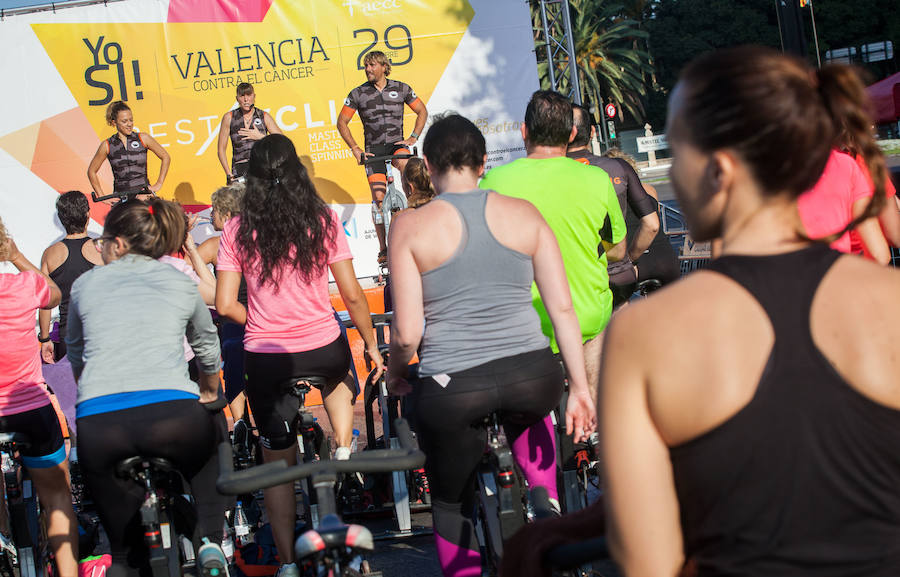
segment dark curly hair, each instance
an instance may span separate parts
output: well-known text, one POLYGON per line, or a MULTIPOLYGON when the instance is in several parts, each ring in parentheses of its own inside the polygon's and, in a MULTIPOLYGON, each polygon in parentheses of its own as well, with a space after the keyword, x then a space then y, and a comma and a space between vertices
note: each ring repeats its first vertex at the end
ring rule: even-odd
POLYGON ((59 220, 65 230, 67 235, 72 234, 84 233, 88 225, 90 208, 88 201, 85 195, 79 191, 72 190, 61 194, 57 199, 55 204, 59 220))
POLYGON ((327 264, 328 250, 326 245, 336 234, 328 206, 318 195, 305 167, 301 163, 289 138, 279 134, 272 134, 257 142, 251 150, 245 193, 241 202, 240 225, 236 239, 243 262, 248 263, 262 285, 271 283, 277 289, 284 273, 291 272, 298 274, 305 282, 318 275, 327 264))

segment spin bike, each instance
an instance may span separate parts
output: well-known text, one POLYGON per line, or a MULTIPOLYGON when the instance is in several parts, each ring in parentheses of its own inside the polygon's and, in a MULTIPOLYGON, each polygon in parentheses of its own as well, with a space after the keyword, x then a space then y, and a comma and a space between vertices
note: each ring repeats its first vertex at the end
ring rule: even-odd
MULTIPOLYGON (((393 161, 413 158, 418 155, 415 146, 412 152, 366 157, 362 160, 361 165, 370 165, 385 164, 387 177, 387 188, 379 210, 377 201, 373 201, 372 208, 372 217, 375 224, 384 224, 386 243, 388 238, 390 222, 394 214, 408 207, 406 195, 402 189, 397 187, 393 174, 393 161)), ((381 266, 383 275, 387 273, 387 266, 385 262, 381 266)))
POLYGON ((156 196, 154 192, 150 191, 148 187, 142 187, 142 189, 115 191, 111 194, 102 196, 98 196, 95 191, 90 192, 93 202, 101 202, 109 200, 117 199, 121 202, 125 202, 129 200, 133 200, 139 196, 144 195, 156 196))

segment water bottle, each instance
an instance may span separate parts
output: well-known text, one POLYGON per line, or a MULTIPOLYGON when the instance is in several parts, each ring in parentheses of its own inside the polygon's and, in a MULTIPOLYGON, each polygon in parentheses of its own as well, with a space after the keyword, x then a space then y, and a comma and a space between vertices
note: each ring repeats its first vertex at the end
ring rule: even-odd
POLYGON ((252 537, 250 533, 250 527, 245 513, 243 509, 242 502, 239 501, 235 510, 234 517, 234 532, 238 546, 242 547, 252 542, 252 537))
POLYGON ((372 216, 374 224, 378 225, 383 223, 383 218, 381 210, 376 201, 372 201, 372 216))
POLYGON ((233 530, 229 527, 227 519, 223 521, 223 538, 221 544, 221 548, 227 560, 228 564, 232 564, 234 556, 234 545, 233 530))
POLYGON ((352 429, 352 439, 350 445, 350 449, 351 453, 357 452, 358 448, 358 439, 360 435, 360 431, 356 429, 352 429))

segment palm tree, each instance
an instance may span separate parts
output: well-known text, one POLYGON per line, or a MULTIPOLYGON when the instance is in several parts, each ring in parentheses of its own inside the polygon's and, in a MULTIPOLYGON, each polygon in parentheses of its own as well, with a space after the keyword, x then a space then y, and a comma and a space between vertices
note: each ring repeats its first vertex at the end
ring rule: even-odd
MULTIPOLYGON (((649 54, 641 48, 638 40, 647 39, 647 33, 638 28, 638 22, 623 15, 623 5, 605 0, 569 0, 573 41, 575 49, 582 98, 584 102, 595 104, 598 110, 610 100, 619 104, 620 112, 624 109, 638 122, 642 122, 644 113, 642 97, 646 95, 648 79, 653 72, 649 54)), ((548 62, 538 62, 542 86, 549 88, 548 62)), ((558 88, 561 92, 569 91, 568 78, 563 78, 558 88)), ((540 26, 540 15, 535 13, 537 26, 540 26)))

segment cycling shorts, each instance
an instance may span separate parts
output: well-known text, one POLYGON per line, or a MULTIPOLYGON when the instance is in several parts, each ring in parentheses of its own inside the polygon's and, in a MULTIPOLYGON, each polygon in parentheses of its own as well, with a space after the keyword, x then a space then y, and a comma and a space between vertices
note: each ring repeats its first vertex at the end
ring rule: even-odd
MULTIPOLYGON (((376 156, 383 156, 404 153, 410 153, 410 150, 405 145, 389 144, 373 145, 367 148, 366 152, 370 153, 376 156)), ((366 165, 366 173, 368 177, 377 174, 387 175, 387 169, 385 161, 366 165)))
POLYGON ((24 465, 29 468, 51 468, 65 461, 67 456, 64 444, 64 440, 58 417, 51 403, 32 410, 0 417, 0 431, 11 433, 19 433, 27 436, 30 443, 28 447, 19 450, 24 465))
POLYGON ((263 446, 272 450, 289 449, 296 441, 298 421, 299 399, 290 393, 290 387, 299 377, 318 376, 325 379, 329 387, 344 381, 350 371, 352 359, 347 339, 342 335, 327 345, 308 351, 292 353, 269 353, 245 352, 246 394, 263 446))

